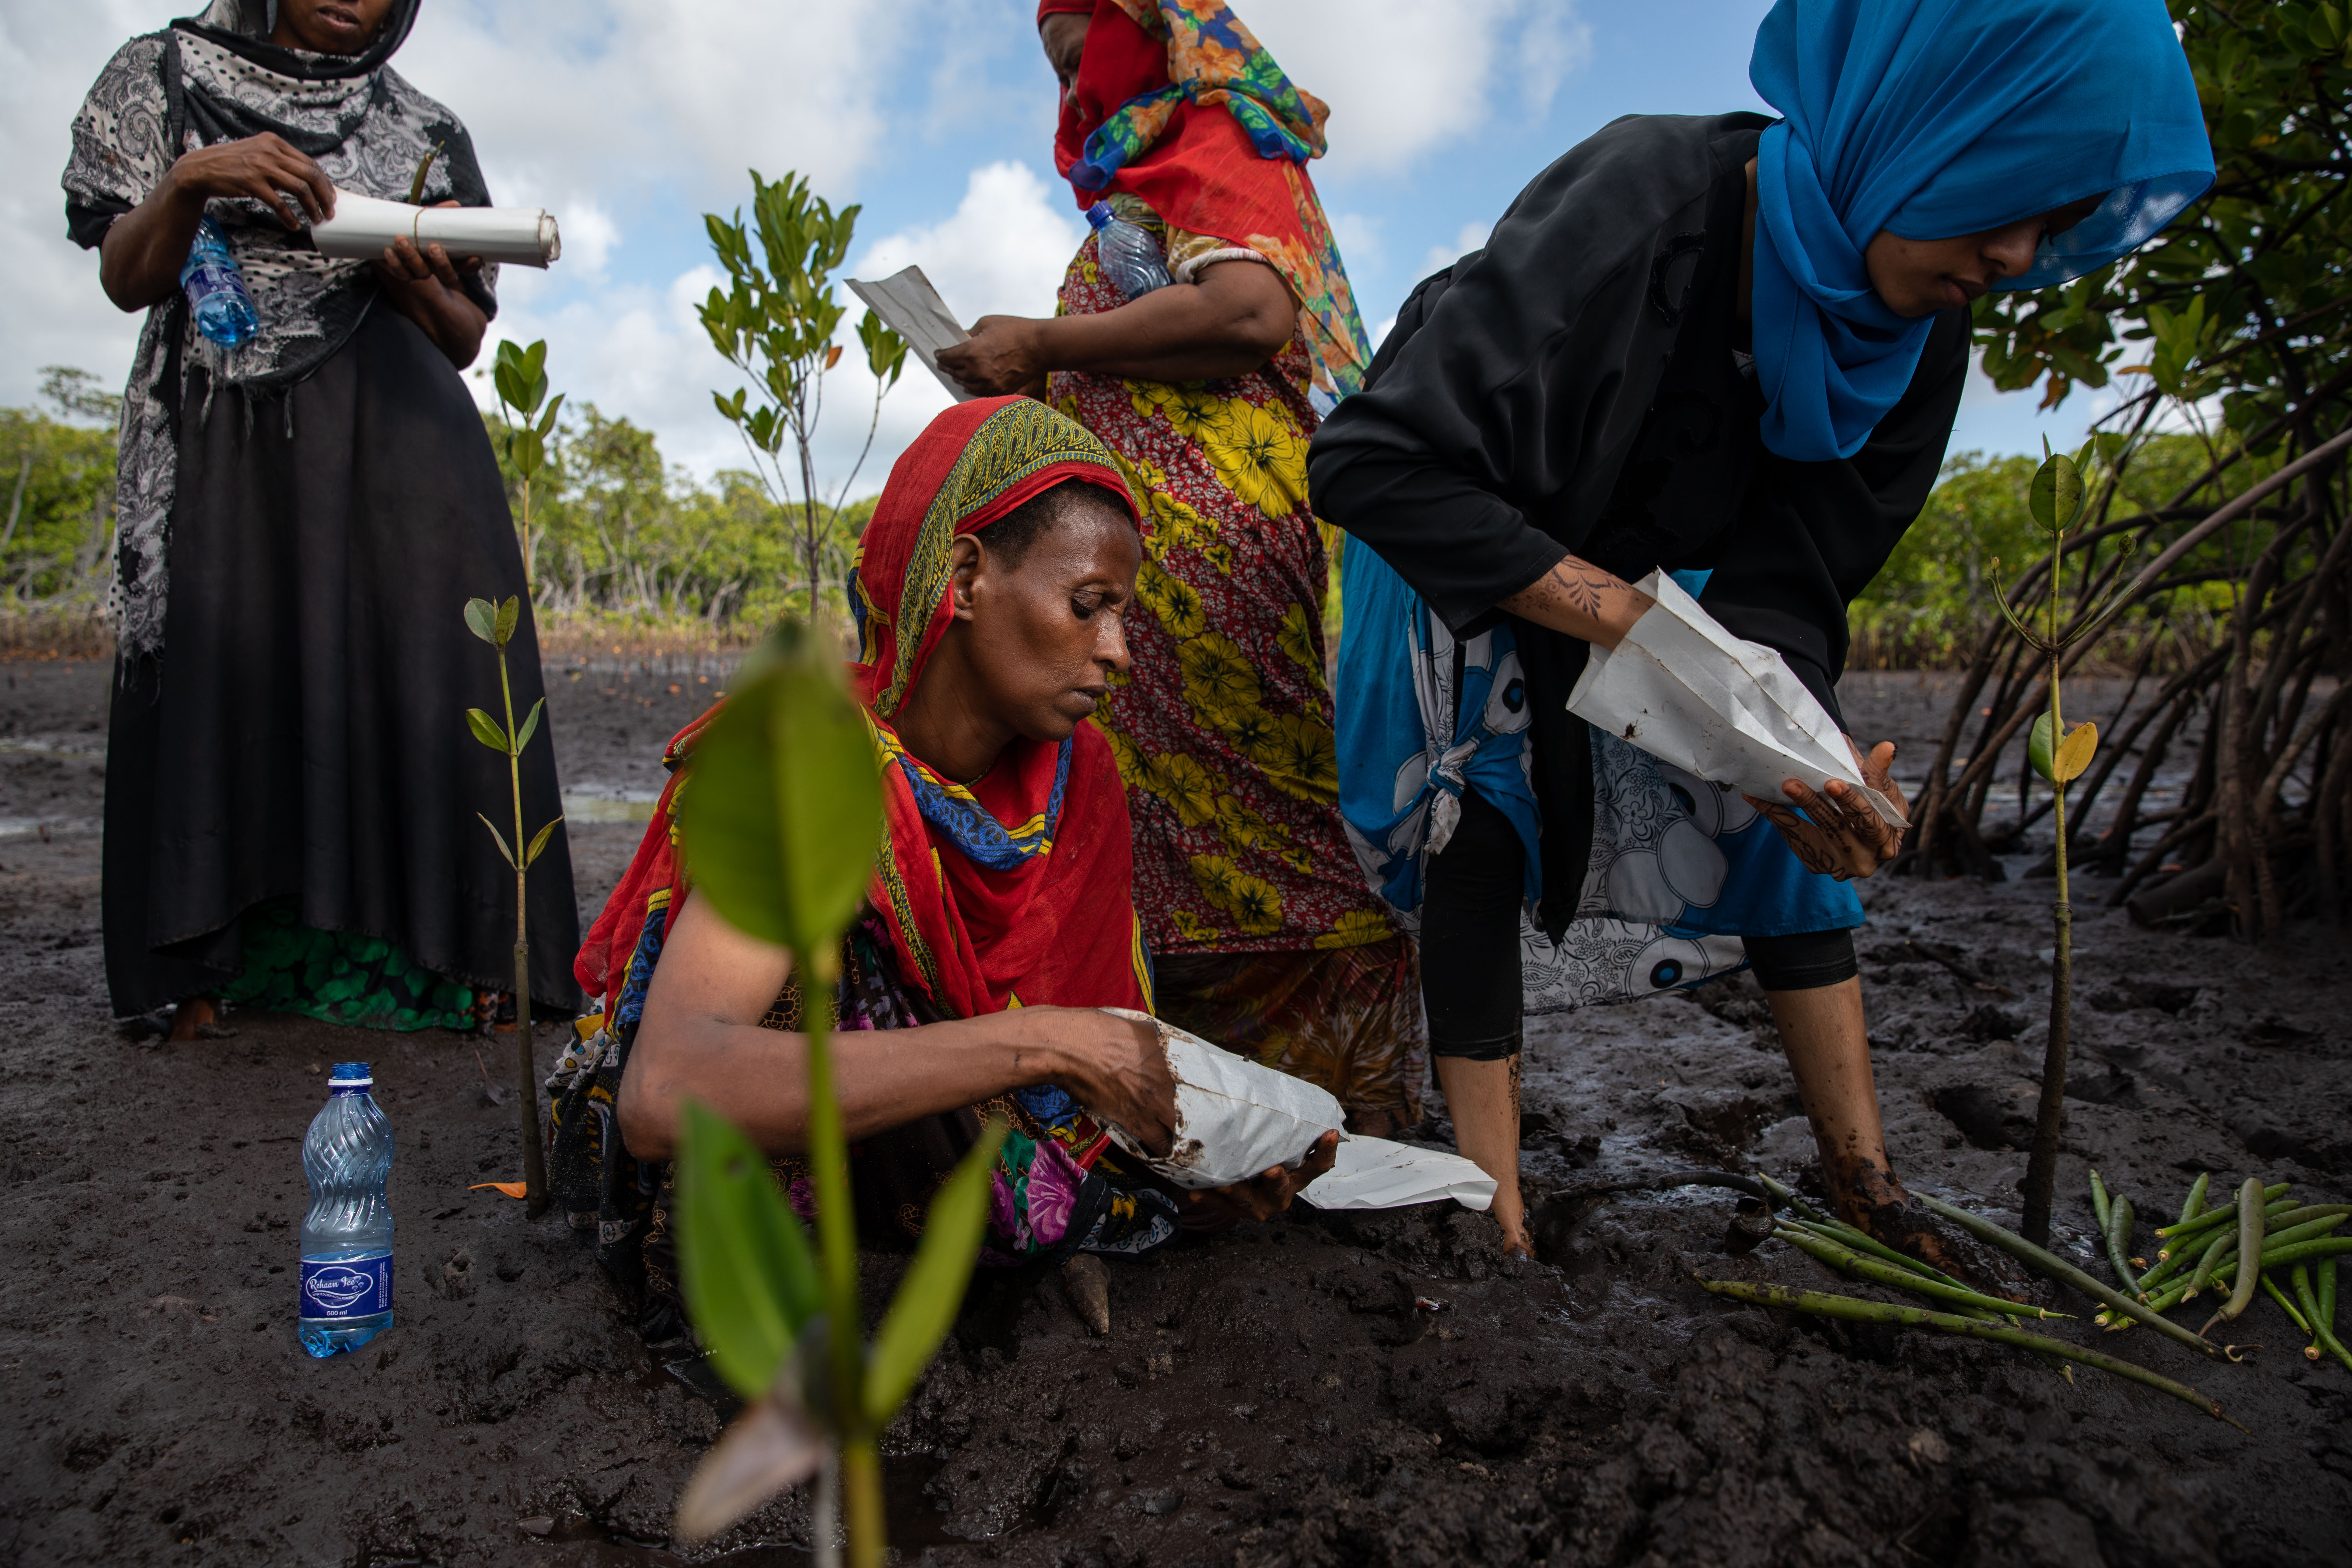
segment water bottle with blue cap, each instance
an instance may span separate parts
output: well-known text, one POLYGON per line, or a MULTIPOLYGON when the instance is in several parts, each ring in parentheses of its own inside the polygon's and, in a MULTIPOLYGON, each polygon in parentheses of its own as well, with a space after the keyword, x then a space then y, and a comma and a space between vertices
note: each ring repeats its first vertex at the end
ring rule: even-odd
POLYGON ((1097 263, 1102 271, 1129 301, 1172 282, 1160 246, 1143 228, 1115 215, 1108 202, 1098 202, 1087 211, 1087 220, 1098 236, 1097 263))
POLYGON ((200 331, 206 339, 225 348, 235 348, 252 339, 258 331, 257 314, 223 228, 209 216, 201 218, 179 279, 200 331))
POLYGON ((368 1063, 336 1063, 329 1079, 329 1099, 310 1125, 301 1154, 311 1199, 300 1230, 299 1336, 305 1350, 317 1358, 361 1347, 393 1323, 393 1218, 385 1192, 394 1150, 389 1121, 371 1094, 373 1080, 368 1063))

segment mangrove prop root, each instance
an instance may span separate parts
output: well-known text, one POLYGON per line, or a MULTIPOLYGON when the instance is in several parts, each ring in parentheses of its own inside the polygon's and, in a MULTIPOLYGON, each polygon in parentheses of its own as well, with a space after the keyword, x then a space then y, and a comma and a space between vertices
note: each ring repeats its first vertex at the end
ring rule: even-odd
POLYGON ((2170 1394, 2246 1433, 2246 1428, 2225 1415, 2219 1404, 2191 1387, 2137 1364, 2063 1341, 2003 1324, 1992 1324, 1945 1313, 1773 1285, 1713 1280, 1695 1276, 1707 1291, 1758 1305, 1850 1321, 1928 1328, 2002 1343, 2087 1364, 2170 1394))
POLYGON ((1913 1194, 1916 1200, 1986 1243, 2005 1251, 2082 1293, 2202 1352, 2219 1358, 2220 1349, 2199 1335, 2166 1319, 2151 1308, 2111 1288, 2042 1247, 1975 1214, 1921 1193, 1913 1194))

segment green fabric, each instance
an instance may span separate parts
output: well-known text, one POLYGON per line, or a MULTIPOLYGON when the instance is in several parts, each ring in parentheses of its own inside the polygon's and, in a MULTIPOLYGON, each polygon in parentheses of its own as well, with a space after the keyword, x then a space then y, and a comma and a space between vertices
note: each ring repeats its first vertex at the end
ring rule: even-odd
POLYGON ((373 936, 310 928, 300 923, 290 901, 276 901, 247 911, 244 923, 245 970, 222 994, 226 1002, 268 1011, 292 1013, 337 1025, 412 1031, 433 1027, 471 1029, 476 1022, 474 992, 415 963, 398 945, 373 936))

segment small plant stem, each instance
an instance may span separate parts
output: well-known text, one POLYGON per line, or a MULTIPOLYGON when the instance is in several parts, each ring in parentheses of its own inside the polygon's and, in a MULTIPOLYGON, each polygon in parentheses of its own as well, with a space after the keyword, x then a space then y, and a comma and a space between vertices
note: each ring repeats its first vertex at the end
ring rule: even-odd
POLYGON ((849 1568, 882 1568, 887 1556, 880 1460, 877 1445, 870 1436, 847 1440, 843 1446, 841 1461, 848 1551, 849 1568))
MULTIPOLYGON (((2062 1125, 2071 1016, 2071 908, 2069 894, 2064 781, 2053 780, 2056 900, 2053 906, 2053 946, 2049 1023, 2035 1131, 2022 1190, 2021 1232, 2027 1240, 2045 1248, 2050 1239, 2050 1216, 2062 1125)), ((2065 737, 2061 707, 2061 648, 2057 641, 2058 595, 2053 583, 2050 599, 2051 636, 2049 687, 2052 755, 2054 760, 2065 737)))
POLYGON ((505 646, 497 648, 504 707, 515 837, 512 843, 516 878, 516 940, 514 947, 519 1122, 524 1163, 528 1215, 533 1219, 543 1214, 550 1203, 537 1117, 538 1101, 530 1016, 527 930, 527 847, 520 785, 520 754, 505 646))

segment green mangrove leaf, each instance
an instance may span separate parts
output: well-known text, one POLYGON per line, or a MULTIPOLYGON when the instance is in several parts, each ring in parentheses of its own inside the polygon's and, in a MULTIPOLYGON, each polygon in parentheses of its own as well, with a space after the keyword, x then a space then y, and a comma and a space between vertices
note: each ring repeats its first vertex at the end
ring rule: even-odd
POLYGON ((475 598, 467 601, 463 616, 469 630, 481 640, 496 646, 497 640, 495 630, 497 609, 491 602, 484 599, 475 598))
POLYGON ((535 702, 520 729, 514 749, 518 754, 527 748, 541 721, 545 700, 541 699, 535 702))
POLYGON ((524 864, 526 868, 541 857, 554 830, 564 819, 560 816, 545 825, 532 839, 527 852, 524 864))
POLYGON ((815 1268, 801 1226, 777 1190, 768 1162, 740 1131, 698 1101, 687 1102, 677 1157, 677 1209, 680 1278, 693 1322, 708 1345, 716 1369, 740 1396, 753 1400, 772 1386, 803 1323, 817 1310, 818 1289, 815 1268))
POLYGON ((511 868, 515 867, 515 860, 501 832, 485 815, 478 812, 478 818, 483 821, 486 827, 490 831, 503 860, 511 868))
POLYGON ((788 947, 803 959, 829 948, 854 915, 870 874, 880 831, 879 793, 872 740, 863 716, 844 688, 838 662, 821 636, 789 623, 768 644, 695 750, 693 787, 686 793, 681 823, 691 875, 722 917, 748 934, 788 947))
POLYGON ((502 650, 507 647, 519 622, 520 615, 520 596, 510 596, 499 606, 495 626, 495 645, 502 650))
POLYGON ((1006 1131, 1003 1121, 993 1120, 931 1203, 919 1247, 878 1331, 866 1366, 863 1404, 866 1421, 873 1430, 886 1426, 932 1359, 957 1315, 976 1261, 991 1195, 996 1153, 1006 1131))
POLYGON ((564 395, 557 395, 546 405, 538 423, 534 427, 538 435, 543 438, 551 433, 564 400, 564 395))
POLYGON ((2084 487, 2080 470, 2070 458, 2059 453, 2047 458, 2035 473, 2030 491, 2031 515, 2047 530, 2055 535, 2072 523, 2082 504, 2084 487))
POLYGON ((494 717, 480 708, 469 708, 467 711, 468 724, 475 738, 487 747, 504 755, 509 753, 508 737, 503 728, 494 717))
POLYGON ((2053 724, 2050 713, 2046 710, 2037 716, 2030 731, 2029 743, 2029 762, 2034 772, 2046 781, 2053 782, 2051 741, 2053 724))

